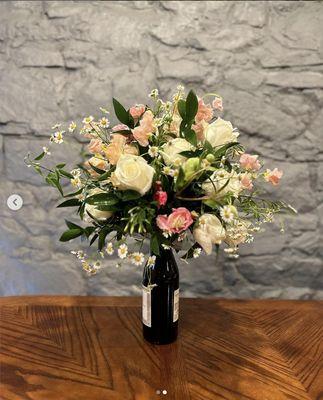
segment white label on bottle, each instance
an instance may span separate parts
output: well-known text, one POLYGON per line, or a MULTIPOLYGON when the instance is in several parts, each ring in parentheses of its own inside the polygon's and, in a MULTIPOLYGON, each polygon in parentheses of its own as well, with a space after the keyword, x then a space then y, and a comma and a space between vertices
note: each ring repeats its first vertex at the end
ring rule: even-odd
POLYGON ((176 322, 178 320, 179 316, 179 289, 178 289, 174 291, 174 301, 173 322, 176 322))
POLYGON ((149 327, 151 327, 151 291, 144 287, 143 289, 142 296, 142 318, 143 324, 149 327))

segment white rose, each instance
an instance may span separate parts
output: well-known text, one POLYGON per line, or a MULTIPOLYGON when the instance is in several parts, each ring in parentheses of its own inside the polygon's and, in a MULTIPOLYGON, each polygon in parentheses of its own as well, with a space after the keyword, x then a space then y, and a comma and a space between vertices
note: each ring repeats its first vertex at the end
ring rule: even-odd
POLYGON ((204 250, 208 255, 212 253, 212 244, 220 244, 222 240, 224 240, 226 236, 225 230, 220 221, 215 215, 211 214, 203 214, 200 218, 198 222, 198 226, 193 230, 193 234, 196 241, 204 250))
POLYGON ((112 184, 120 190, 133 190, 138 192, 142 195, 148 192, 152 184, 153 176, 155 172, 154 168, 149 165, 145 159, 140 156, 133 155, 129 154, 121 155, 116 165, 116 169, 111 178, 112 184))
POLYGON ((236 198, 243 188, 241 184, 239 175, 234 171, 229 172, 224 169, 220 169, 211 174, 210 180, 206 181, 202 184, 202 187, 205 192, 207 196, 209 196, 214 199, 218 199, 222 197, 230 191, 236 198))
MULTIPOLYGON (((97 206, 89 204, 86 203, 85 208, 85 215, 88 216, 87 212, 91 215, 98 220, 103 220, 107 219, 111 217, 113 213, 110 211, 104 211, 97 209, 97 206)), ((95 189, 90 190, 87 197, 97 194, 102 193, 106 193, 106 192, 99 188, 95 188, 95 189)))
POLYGON ((233 131, 233 127, 231 123, 220 118, 219 118, 204 128, 204 135, 206 140, 214 147, 221 146, 228 143, 236 141, 239 134, 233 131))
POLYGON ((164 160, 167 165, 175 164, 176 165, 180 163, 185 161, 187 158, 182 155, 178 154, 183 151, 188 151, 193 149, 193 147, 188 141, 183 138, 175 138, 166 143, 163 147, 162 153, 163 157, 164 160))

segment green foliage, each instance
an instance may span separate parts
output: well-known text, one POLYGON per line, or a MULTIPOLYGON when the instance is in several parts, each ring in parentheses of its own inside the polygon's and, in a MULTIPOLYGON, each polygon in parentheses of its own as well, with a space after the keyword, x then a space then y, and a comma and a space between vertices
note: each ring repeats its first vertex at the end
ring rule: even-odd
POLYGON ((82 235, 83 233, 83 229, 81 228, 74 228, 72 229, 66 230, 61 236, 59 240, 62 242, 66 242, 78 237, 82 235))
POLYGON ((126 125, 130 128, 133 128, 134 126, 134 121, 132 117, 128 111, 114 98, 113 99, 113 103, 114 109, 116 116, 120 122, 126 125))
POLYGON ((69 199, 61 203, 56 207, 58 208, 69 207, 73 207, 80 206, 81 204, 80 200, 76 199, 69 199))

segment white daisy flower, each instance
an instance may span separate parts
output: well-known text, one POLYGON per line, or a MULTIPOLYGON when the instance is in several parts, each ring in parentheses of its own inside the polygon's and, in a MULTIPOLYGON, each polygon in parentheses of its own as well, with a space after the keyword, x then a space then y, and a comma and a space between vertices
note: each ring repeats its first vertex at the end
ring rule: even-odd
POLYGON ((157 146, 149 146, 148 154, 153 158, 157 157, 159 153, 159 150, 157 146))
POLYGON ((63 134, 66 132, 62 131, 58 131, 53 134, 52 134, 50 138, 50 142, 55 142, 53 143, 59 144, 63 143, 64 139, 63 141, 63 134))
POLYGON ((233 222, 237 217, 238 216, 238 212, 235 206, 231 205, 228 205, 221 207, 220 212, 221 217, 224 222, 229 223, 233 222))
POLYGON ((85 117, 82 122, 83 124, 87 125, 91 123, 94 119, 93 116, 87 116, 89 117, 85 117))
POLYGON ((172 248, 168 245, 164 244, 160 245, 164 248, 162 249, 168 250, 172 248))
POLYGON ((78 168, 71 170, 70 174, 74 176, 73 177, 77 178, 81 176, 81 169, 79 168, 78 168))
POLYGON ((50 155, 51 153, 48 148, 49 147, 44 146, 43 148, 43 152, 47 155, 50 155))
POLYGON ((95 261, 92 266, 92 268, 96 271, 100 269, 101 268, 101 264, 100 261, 95 261))
POLYGON ((200 248, 195 248, 193 251, 193 258, 198 258, 200 256, 202 249, 200 248))
POLYGON ((72 185, 72 186, 76 187, 80 187, 82 186, 82 182, 80 178, 78 177, 71 179, 71 181, 70 181, 72 185))
POLYGON ((76 127, 77 127, 75 122, 73 120, 70 124, 68 129, 70 133, 73 133, 75 131, 76 127))
POLYGON ((127 257, 128 252, 128 248, 126 244, 123 244, 119 246, 118 250, 118 254, 119 258, 124 259, 127 257))
POLYGON ((174 170, 169 167, 170 166, 165 166, 162 171, 164 171, 162 172, 166 175, 168 175, 173 177, 174 175, 174 170))
POLYGON ((108 255, 112 255, 114 252, 113 244, 110 242, 109 242, 106 247, 106 252, 108 255))
POLYGON ((154 255, 152 256, 150 256, 147 261, 147 266, 153 268, 155 265, 156 260, 156 256, 154 255))
POLYGON ((106 118, 104 117, 100 119, 99 122, 100 127, 105 128, 107 128, 109 125, 109 120, 106 118))
POLYGON ((131 256, 131 261, 133 265, 139 266, 143 264, 144 260, 144 254, 139 252, 134 252, 131 256))

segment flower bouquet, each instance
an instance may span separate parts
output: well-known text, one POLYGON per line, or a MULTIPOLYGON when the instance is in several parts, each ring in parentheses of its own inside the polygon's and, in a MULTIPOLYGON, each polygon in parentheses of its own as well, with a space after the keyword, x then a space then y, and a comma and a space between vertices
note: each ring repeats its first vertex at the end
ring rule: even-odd
MULTIPOLYGON (((178 282, 177 266, 172 253, 172 249, 180 253, 182 260, 196 258, 203 252, 210 255, 214 244, 217 250, 222 242, 228 257, 238 257, 239 244, 252 242, 254 233, 260 230, 261 224, 273 221, 275 214, 285 211, 295 211, 291 206, 281 201, 272 201, 262 197, 261 183, 277 185, 283 173, 277 169, 264 169, 257 155, 247 154, 238 140, 239 133, 230 122, 218 117, 223 109, 221 96, 210 92, 199 99, 192 90, 185 96, 184 88, 179 86, 170 101, 162 101, 156 89, 151 92, 149 105, 138 104, 127 109, 113 98, 114 112, 120 123, 110 128, 107 110, 101 108, 102 117, 95 120, 92 116, 84 117, 78 132, 89 140, 85 162, 68 171, 64 170, 65 164, 59 164, 52 168, 42 167, 41 160, 51 154, 47 146, 37 157, 26 156, 26 162, 42 175, 48 184, 57 188, 64 200, 58 207, 72 207, 83 223, 66 221, 67 229, 59 239, 64 242, 80 237, 87 239, 90 246, 97 242, 97 250, 94 257, 81 250, 71 252, 77 257, 88 274, 95 274, 101 267, 101 258, 117 253, 120 261, 127 260, 137 266, 144 265, 144 298, 143 309, 144 327, 152 329, 156 326, 154 311, 154 302, 163 303, 161 290, 158 301, 148 296, 164 287, 172 287, 173 294, 167 307, 172 309, 171 321, 162 322, 172 329, 178 318, 178 282), (74 189, 71 193, 64 194, 62 180, 68 180, 74 189), (142 251, 145 239, 150 240, 150 252, 146 256, 142 251), (133 238, 130 245, 127 241, 129 237, 133 238)), ((78 129, 73 121, 65 131, 57 124, 50 138, 50 145, 60 145, 78 129)), ((164 313, 163 309, 158 309, 159 319, 164 313)))

